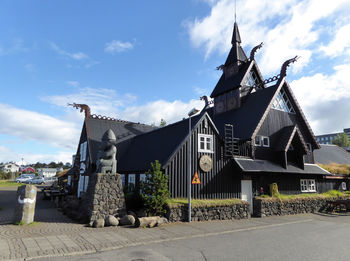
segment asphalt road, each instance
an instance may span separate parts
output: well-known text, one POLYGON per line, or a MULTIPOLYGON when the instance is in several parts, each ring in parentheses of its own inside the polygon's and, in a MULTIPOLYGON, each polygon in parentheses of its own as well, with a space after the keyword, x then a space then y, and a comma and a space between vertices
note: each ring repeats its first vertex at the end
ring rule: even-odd
MULTIPOLYGON (((350 260, 350 216, 323 216, 315 214, 316 215, 301 215, 291 222, 277 223, 264 226, 254 226, 228 231, 202 236, 189 237, 179 240, 167 240, 163 242, 123 248, 116 250, 103 252, 81 256, 63 257, 53 258, 44 260, 121 260, 125 261, 130 260, 150 260, 154 261, 173 260, 239 260, 278 261, 301 260, 314 261, 331 260, 333 261, 350 260)), ((208 221, 208 226, 213 225, 208 221)))
MULTIPOLYGON (((71 221, 67 217, 63 216, 62 213, 58 212, 56 208, 54 207, 54 203, 49 200, 42 200, 43 196, 41 190, 42 186, 39 185, 37 192, 37 199, 35 211, 35 221, 40 222, 64 222, 71 221)), ((0 190, 0 225, 12 223, 13 216, 17 198, 16 199, 17 187, 2 187, 0 190)))

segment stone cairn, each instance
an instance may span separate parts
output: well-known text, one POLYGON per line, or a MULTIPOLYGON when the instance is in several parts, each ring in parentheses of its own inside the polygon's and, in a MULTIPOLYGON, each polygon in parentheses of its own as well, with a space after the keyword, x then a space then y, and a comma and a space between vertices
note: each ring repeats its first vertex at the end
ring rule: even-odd
POLYGON ((32 185, 24 185, 19 187, 18 186, 16 197, 16 204, 14 213, 13 222, 17 224, 29 224, 33 222, 34 221, 35 209, 36 202, 37 190, 36 186, 32 185))
POLYGON ((105 225, 118 225, 118 219, 115 217, 123 217, 126 213, 125 199, 123 191, 121 176, 120 174, 116 173, 117 166, 116 155, 117 150, 115 145, 116 143, 116 136, 110 128, 103 135, 100 149, 98 155, 96 173, 90 178, 86 194, 85 195, 84 203, 86 210, 89 223, 95 227, 102 227, 105 225))

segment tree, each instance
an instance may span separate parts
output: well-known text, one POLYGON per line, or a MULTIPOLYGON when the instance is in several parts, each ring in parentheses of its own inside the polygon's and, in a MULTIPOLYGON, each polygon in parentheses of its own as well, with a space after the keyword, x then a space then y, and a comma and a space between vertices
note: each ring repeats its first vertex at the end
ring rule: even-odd
POLYGON ((146 174, 146 178, 142 185, 142 192, 141 196, 145 203, 146 212, 150 215, 161 215, 166 213, 165 204, 170 195, 168 188, 168 176, 164 174, 161 170, 161 165, 157 159, 154 163, 151 163, 151 168, 146 174))
POLYGON ((348 136, 346 133, 342 133, 338 134, 333 140, 332 143, 341 147, 350 147, 350 144, 348 136))
POLYGON ((159 127, 163 127, 167 125, 166 121, 163 119, 162 120, 161 118, 159 127))

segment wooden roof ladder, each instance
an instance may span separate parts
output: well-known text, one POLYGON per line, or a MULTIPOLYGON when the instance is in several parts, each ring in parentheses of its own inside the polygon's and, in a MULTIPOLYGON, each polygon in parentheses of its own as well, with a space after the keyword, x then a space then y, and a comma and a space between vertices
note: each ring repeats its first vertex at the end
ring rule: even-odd
POLYGON ((225 157, 227 158, 231 158, 235 155, 238 155, 239 153, 238 139, 234 138, 233 133, 233 125, 229 124, 225 124, 224 132, 225 136, 225 142, 224 146, 225 150, 225 157))

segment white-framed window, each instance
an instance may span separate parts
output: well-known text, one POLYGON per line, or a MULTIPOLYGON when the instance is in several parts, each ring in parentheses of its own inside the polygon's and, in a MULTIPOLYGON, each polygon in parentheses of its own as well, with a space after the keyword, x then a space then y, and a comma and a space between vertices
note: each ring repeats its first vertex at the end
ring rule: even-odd
POLYGON ((214 153, 213 146, 213 135, 202 134, 198 134, 198 152, 214 153))
POLYGON ((302 179, 300 180, 301 192, 316 192, 316 184, 314 179, 302 179))
POLYGON ((86 165, 83 163, 81 163, 80 166, 80 174, 83 174, 86 170, 86 165))
POLYGON ((260 137, 262 138, 262 146, 265 147, 270 147, 269 137, 265 136, 260 137))
POLYGON ((272 108, 278 110, 287 112, 295 114, 295 111, 288 97, 286 92, 282 89, 281 89, 273 103, 272 108))
POLYGON ((264 136, 258 135, 255 137, 254 144, 256 146, 270 147, 269 137, 268 136, 264 136))
POLYGON ((254 144, 256 146, 261 146, 261 136, 256 135, 258 136, 255 137, 254 144))
POLYGON ((85 161, 86 159, 87 145, 87 141, 86 141, 80 144, 80 161, 85 161))
POLYGON ((341 185, 341 189, 345 191, 347 189, 346 182, 342 182, 341 185))
POLYGON ((89 176, 85 176, 84 181, 84 187, 83 191, 86 192, 88 187, 89 180, 89 176))

